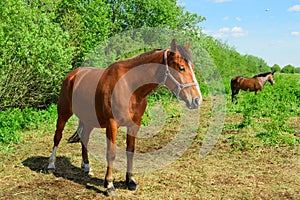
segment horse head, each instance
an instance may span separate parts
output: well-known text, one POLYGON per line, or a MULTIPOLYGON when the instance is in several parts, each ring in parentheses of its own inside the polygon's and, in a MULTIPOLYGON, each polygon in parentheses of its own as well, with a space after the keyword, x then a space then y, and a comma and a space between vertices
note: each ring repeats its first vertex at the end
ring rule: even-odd
POLYGON ((268 76, 268 80, 271 84, 272 85, 276 84, 275 83, 274 78, 274 72, 270 73, 268 76))
POLYGON ((184 101, 189 109, 197 109, 202 101, 202 96, 200 90, 199 85, 194 72, 193 57, 191 51, 189 50, 190 46, 190 43, 185 46, 177 45, 174 38, 171 43, 171 49, 165 51, 164 58, 166 66, 166 74, 165 78, 164 83, 178 99, 180 99, 184 101))

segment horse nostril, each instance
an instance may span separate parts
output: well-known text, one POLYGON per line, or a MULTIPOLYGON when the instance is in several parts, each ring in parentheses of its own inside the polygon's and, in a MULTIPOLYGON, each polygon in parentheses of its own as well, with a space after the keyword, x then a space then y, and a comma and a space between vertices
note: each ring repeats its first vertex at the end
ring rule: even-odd
POLYGON ((200 103, 200 102, 199 98, 194 98, 193 100, 194 104, 198 107, 200 103))

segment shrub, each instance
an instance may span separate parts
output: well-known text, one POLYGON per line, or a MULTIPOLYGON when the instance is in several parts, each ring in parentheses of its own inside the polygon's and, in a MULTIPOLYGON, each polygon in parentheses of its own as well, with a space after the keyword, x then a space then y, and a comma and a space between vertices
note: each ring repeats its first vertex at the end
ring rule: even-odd
POLYGON ((280 72, 281 70, 280 66, 278 64, 274 64, 271 68, 272 72, 276 73, 274 72, 280 72))
POLYGON ((46 124, 50 122, 53 124, 55 120, 57 115, 56 110, 57 106, 53 104, 49 106, 48 110, 40 110, 32 108, 18 109, 20 108, 9 108, 5 111, 0 111, 0 144, 18 143, 20 140, 20 132, 26 130, 33 130, 39 128, 42 124, 46 124))
POLYGON ((284 73, 293 73, 291 74, 295 73, 295 68, 291 65, 286 65, 286 66, 282 68, 281 72, 284 73))
POLYGON ((46 12, 45 13, 37 8, 32 8, 20 0, 2 0, 0 8, 0 69, 0 109, 5 109, 9 107, 16 107, 23 108, 28 106, 35 107, 45 107, 51 102, 55 101, 57 95, 63 78, 71 68, 70 62, 72 57, 72 48, 68 47, 69 37, 67 33, 63 32, 61 28, 51 21, 52 15, 46 12))

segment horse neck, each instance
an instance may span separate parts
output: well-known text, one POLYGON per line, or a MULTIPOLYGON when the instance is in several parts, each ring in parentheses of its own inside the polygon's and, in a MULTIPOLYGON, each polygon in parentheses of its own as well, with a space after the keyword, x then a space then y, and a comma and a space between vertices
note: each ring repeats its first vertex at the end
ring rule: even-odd
MULTIPOLYGON (((154 50, 151 52, 144 53, 127 60, 127 61, 132 62, 131 66, 134 67, 136 67, 147 64, 164 64, 164 57, 163 59, 164 54, 164 50, 154 50)), ((150 68, 149 70, 151 70, 150 68)))
MULTIPOLYGON (((154 52, 150 52, 139 55, 132 58, 117 62, 115 66, 120 70, 124 72, 121 76, 125 75, 125 81, 129 88, 137 89, 135 93, 137 97, 138 96, 143 98, 147 96, 152 90, 156 88, 163 78, 160 76, 163 76, 165 72, 164 63, 164 50, 152 51, 154 52), (139 85, 139 89, 135 88, 139 85)), ((121 77, 116 77, 116 81, 121 77)))
POLYGON ((268 80, 269 82, 269 75, 268 75, 264 77, 258 77, 261 81, 264 86, 268 80))

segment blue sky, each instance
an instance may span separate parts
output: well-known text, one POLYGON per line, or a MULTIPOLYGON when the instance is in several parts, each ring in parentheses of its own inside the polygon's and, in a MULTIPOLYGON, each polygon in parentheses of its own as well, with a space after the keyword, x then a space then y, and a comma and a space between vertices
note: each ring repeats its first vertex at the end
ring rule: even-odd
POLYGON ((235 47, 237 51, 243 54, 250 54, 262 58, 271 66, 278 63, 281 67, 290 64, 296 67, 300 67, 300 0, 179 0, 180 4, 185 6, 186 10, 201 15, 207 19, 198 25, 203 28, 205 33, 223 41, 230 45, 235 47))

